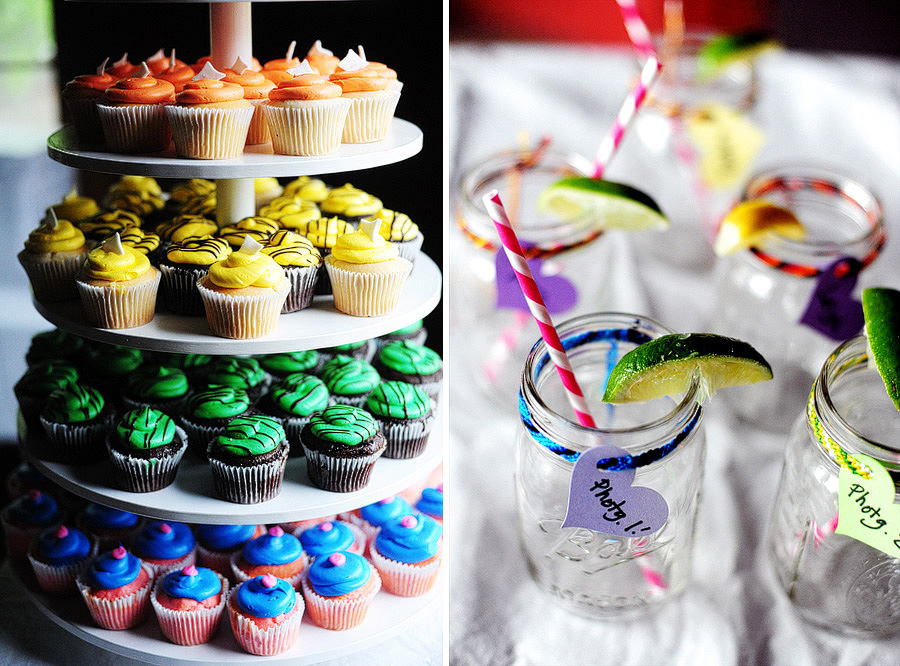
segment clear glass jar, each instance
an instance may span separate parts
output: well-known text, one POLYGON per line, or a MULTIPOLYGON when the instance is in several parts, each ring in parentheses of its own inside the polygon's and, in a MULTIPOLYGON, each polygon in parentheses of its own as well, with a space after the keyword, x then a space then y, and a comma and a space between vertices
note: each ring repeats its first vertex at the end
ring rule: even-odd
POLYGON ((714 259, 711 248, 719 220, 733 203, 753 167, 753 162, 764 141, 764 133, 753 118, 757 81, 753 61, 737 61, 713 76, 703 74, 699 52, 712 35, 688 33, 670 56, 661 44, 662 72, 634 119, 632 130, 637 140, 616 156, 616 162, 630 160, 646 185, 646 191, 654 198, 671 223, 662 240, 647 236, 635 238, 640 248, 672 264, 697 270, 711 267, 714 259))
POLYGON ((808 387, 819 370, 820 359, 825 358, 836 343, 860 333, 863 315, 858 299, 857 277, 878 255, 885 239, 881 206, 870 190, 855 180, 826 169, 808 166, 785 166, 766 170, 750 179, 742 194, 742 201, 762 199, 792 211, 808 230, 805 240, 795 241, 773 234, 762 246, 719 259, 713 277, 716 291, 711 331, 749 341, 773 365, 774 379, 758 386, 734 388, 723 397, 739 417, 753 422, 763 418, 786 432, 791 422, 772 423, 771 404, 787 404, 788 410, 777 410, 784 416, 792 415, 806 397, 808 387), (811 307, 820 309, 835 326, 829 331, 811 326, 812 320, 804 316, 811 307))
POLYGON ((573 319, 558 326, 560 336, 599 429, 583 427, 576 422, 544 341, 539 341, 528 356, 523 371, 519 401, 521 420, 517 441, 515 476, 518 533, 529 570, 539 587, 561 605, 578 614, 596 618, 623 617, 647 611, 682 592, 690 577, 694 535, 705 456, 705 442, 696 383, 679 402, 668 398, 615 406, 601 401, 609 371, 623 354, 640 344, 673 331, 648 318, 619 313, 598 313, 573 319), (570 484, 576 459, 586 451, 601 444, 623 450, 621 469, 634 471, 633 486, 649 487, 661 495, 669 508, 667 518, 659 531, 635 537, 610 535, 582 527, 562 527, 567 514, 570 484))
POLYGON ((591 161, 579 155, 548 150, 532 161, 529 151, 507 151, 476 164, 462 176, 453 201, 456 231, 453 235, 450 300, 451 349, 459 373, 469 373, 468 380, 499 405, 512 411, 522 363, 539 333, 503 252, 498 253, 499 240, 493 223, 482 203, 483 194, 497 188, 552 316, 558 320, 610 307, 609 278, 613 263, 612 248, 598 227, 597 220, 588 217, 568 222, 538 212, 536 202, 542 190, 565 176, 587 176, 592 172, 591 161))
POLYGON ((895 483, 894 508, 900 498, 900 413, 890 401, 878 371, 867 365, 866 338, 859 336, 839 345, 826 361, 812 387, 808 406, 797 420, 787 443, 781 478, 767 537, 768 555, 778 581, 803 617, 828 629, 873 636, 900 632, 900 560, 850 537, 835 533, 838 504, 839 474, 842 468, 849 470, 859 464, 852 456, 862 454, 881 462, 895 483))

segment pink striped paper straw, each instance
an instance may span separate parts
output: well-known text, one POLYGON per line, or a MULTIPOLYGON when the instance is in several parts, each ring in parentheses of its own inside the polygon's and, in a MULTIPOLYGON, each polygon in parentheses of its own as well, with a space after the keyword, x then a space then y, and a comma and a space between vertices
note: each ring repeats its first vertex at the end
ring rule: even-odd
POLYGON ((650 33, 646 25, 639 15, 635 0, 616 0, 623 18, 625 28, 631 41, 635 48, 643 59, 656 56, 655 49, 651 39, 650 33))
POLYGON ((613 125, 602 141, 595 157, 593 178, 601 179, 609 161, 616 151, 623 137, 626 130, 645 98, 648 89, 656 81, 659 76, 662 66, 655 56, 651 56, 643 66, 639 79, 625 100, 620 109, 613 125))
POLYGON ((579 421, 583 426, 596 427, 563 347, 523 253, 515 232, 512 228, 497 190, 493 190, 484 195, 483 202, 496 227, 502 244, 522 290, 529 308, 535 319, 544 341, 548 345, 549 354, 556 367, 570 403, 579 421))

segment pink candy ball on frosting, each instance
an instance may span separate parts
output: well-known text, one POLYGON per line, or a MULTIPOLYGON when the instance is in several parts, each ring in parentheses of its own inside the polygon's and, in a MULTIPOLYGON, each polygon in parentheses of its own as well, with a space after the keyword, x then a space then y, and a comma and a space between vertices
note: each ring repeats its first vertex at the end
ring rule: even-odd
POLYGON ((121 545, 112 551, 112 557, 116 559, 124 559, 127 554, 127 550, 121 545))
POLYGON ((391 495, 379 501, 379 504, 383 504, 383 505, 392 503, 395 499, 395 495, 391 495))
POLYGON ((327 532, 332 530, 334 526, 333 523, 327 521, 322 523, 318 524, 318 529, 322 531, 327 532))
POLYGON ((182 569, 182 573, 187 576, 194 576, 198 575, 198 571, 194 565, 188 565, 182 569))
POLYGON ((331 554, 328 558, 328 560, 332 565, 337 566, 341 566, 345 564, 346 560, 346 557, 343 553, 337 552, 331 554))
POLYGON ((59 539, 62 539, 68 536, 69 530, 62 524, 58 529, 55 536, 59 539))
POLYGON ((277 581, 276 577, 271 574, 265 574, 262 576, 261 583, 265 588, 273 588, 277 585, 277 581))
POLYGON ((268 529, 268 534, 275 537, 280 537, 284 535, 283 529, 279 526, 275 526, 268 529))
POLYGON ((409 529, 414 528, 418 525, 418 521, 416 517, 412 515, 408 515, 401 518, 400 524, 405 528, 409 529))
POLYGON ((172 528, 169 524, 165 523, 160 523, 158 526, 158 531, 167 534, 172 532, 172 528))

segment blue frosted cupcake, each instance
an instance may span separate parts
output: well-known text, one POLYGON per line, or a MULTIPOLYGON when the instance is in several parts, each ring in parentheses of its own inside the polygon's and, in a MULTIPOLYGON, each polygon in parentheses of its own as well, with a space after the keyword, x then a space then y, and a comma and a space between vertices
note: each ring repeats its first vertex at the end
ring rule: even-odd
POLYGON ((227 600, 229 584, 225 578, 211 569, 189 565, 181 569, 171 571, 156 582, 151 593, 151 603, 163 635, 170 641, 179 645, 197 645, 209 642, 216 631, 227 600))
POLYGON ((303 598, 289 583, 270 574, 264 574, 241 583, 230 596, 227 604, 230 623, 236 640, 245 651, 255 655, 268 656, 282 653, 290 649, 296 642, 305 606, 303 598))
POLYGON ((434 488, 430 487, 423 489, 420 499, 415 503, 415 510, 428 516, 441 524, 443 523, 443 483, 434 488))
POLYGON ((105 552, 93 559, 89 566, 76 578, 76 583, 94 621, 103 628, 114 630, 126 629, 137 625, 143 620, 150 607, 149 597, 154 578, 151 569, 142 563, 140 559, 121 546, 113 550, 105 552))
POLYGON ((80 515, 78 522, 80 528, 84 533, 97 542, 99 551, 103 552, 111 549, 121 544, 130 542, 131 538, 142 526, 143 519, 137 514, 106 506, 101 504, 90 502, 85 506, 80 515))
POLYGON ((391 495, 378 501, 359 508, 346 515, 349 522, 361 528, 367 537, 366 552, 369 546, 376 537, 382 525, 391 519, 413 514, 414 510, 409 502, 400 495, 391 495))
POLYGON ((384 524, 369 551, 372 561, 382 578, 385 590, 399 596, 418 596, 426 593, 432 588, 438 576, 442 558, 442 526, 427 516, 420 514, 393 518, 384 524))
POLYGON ((195 562, 196 546, 194 535, 186 524, 173 521, 154 521, 149 523, 135 536, 132 546, 133 551, 151 570, 156 578, 174 569, 180 569, 195 562))
POLYGON ((356 626, 363 622, 373 599, 381 588, 381 581, 378 573, 364 557, 347 551, 341 551, 318 558, 311 564, 307 575, 303 577, 303 591, 309 615, 313 622, 324 629, 335 630, 345 630, 356 626))
POLYGON ((347 551, 362 555, 365 551, 366 541, 365 535, 360 528, 342 521, 324 521, 316 525, 304 529, 296 533, 302 546, 305 560, 307 566, 318 557, 340 551, 347 551))
POLYGON ((96 553, 96 545, 82 532, 74 528, 70 529, 64 525, 46 530, 33 540, 28 552, 28 558, 41 589, 50 594, 60 596, 77 594, 76 578, 89 563, 96 553))
POLYGON ((268 529, 266 533, 247 542, 241 550, 233 554, 231 561, 232 574, 237 582, 243 582, 264 574, 270 574, 288 582, 298 590, 304 567, 302 547, 298 538, 291 534, 284 532, 282 528, 275 526, 268 529))
POLYGON ((266 532, 265 526, 260 524, 236 525, 222 525, 202 524, 196 526, 195 532, 197 541, 197 561, 199 565, 209 568, 233 581, 233 574, 231 570, 231 557, 242 549, 246 543, 266 532))
POLYGON ((59 526, 63 519, 63 512, 54 498, 51 494, 35 489, 31 489, 8 505, 0 512, 0 516, 6 537, 9 555, 13 559, 25 560, 31 541, 46 529, 59 526))

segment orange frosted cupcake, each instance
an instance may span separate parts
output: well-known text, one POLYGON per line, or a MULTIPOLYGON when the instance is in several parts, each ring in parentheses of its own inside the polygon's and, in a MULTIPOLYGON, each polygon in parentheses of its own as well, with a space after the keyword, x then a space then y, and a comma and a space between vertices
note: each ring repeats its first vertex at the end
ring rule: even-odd
POLYGON ((166 108, 175 143, 176 152, 183 157, 202 159, 226 159, 242 155, 253 113, 253 107, 244 97, 243 89, 240 85, 223 81, 224 73, 218 71, 208 62, 203 70, 184 85, 183 90, 175 95, 176 103, 166 108))
POLYGON ((164 49, 160 48, 158 51, 144 60, 151 72, 155 76, 159 73, 169 68, 174 65, 180 66, 188 66, 184 62, 175 59, 175 49, 173 48, 169 57, 165 55, 164 49))
POLYGON ((274 153, 306 156, 323 155, 335 152, 339 149, 344 127, 352 102, 342 96, 342 90, 339 85, 331 83, 314 72, 307 61, 297 67, 286 71, 293 77, 283 81, 269 93, 269 101, 263 106, 271 135, 274 153))
POLYGON ((167 81, 173 84, 176 93, 181 92, 185 83, 193 78, 195 74, 194 70, 188 65, 175 57, 175 49, 172 49, 170 59, 163 58, 161 65, 159 63, 155 69, 148 61, 148 65, 155 78, 167 81))
POLYGON ((88 254, 84 233, 69 221, 64 219, 58 219, 52 209, 47 209, 47 215, 40 226, 30 233, 24 248, 17 256, 29 278, 35 298, 43 302, 67 300, 76 297, 75 276, 88 254))
POLYGON ((107 88, 115 84, 118 78, 106 71, 107 58, 97 69, 94 74, 86 74, 77 76, 67 83, 61 94, 61 99, 70 113, 77 136, 80 141, 91 143, 103 142, 103 133, 96 106, 105 100, 105 92, 107 88))
POLYGON ((224 259, 211 265, 208 274, 196 283, 204 304, 208 324, 213 333, 222 337, 241 339, 261 337, 268 334, 274 329, 290 289, 290 285, 283 268, 267 255, 260 252, 262 245, 248 236, 239 250, 233 252, 224 259))
POLYGON ((264 63, 261 71, 263 75, 277 85, 277 84, 291 76, 286 71, 300 65, 300 58, 293 55, 296 47, 296 41, 292 41, 287 50, 284 58, 270 60, 264 63))
POLYGON ((412 269, 412 263, 400 257, 397 247, 384 239, 379 233, 380 221, 371 222, 364 220, 360 223, 361 230, 338 237, 331 254, 325 258, 325 264, 334 295, 335 308, 345 313, 356 316, 378 316, 390 313, 397 305, 402 288, 412 269))
POLYGON ((83 266, 75 276, 75 282, 89 324, 100 328, 122 329, 139 326, 149 322, 154 316, 157 292, 161 274, 151 265, 147 256, 136 250, 122 244, 120 235, 116 233, 90 252, 83 266))
POLYGON ((114 152, 127 153, 144 153, 161 151, 168 147, 171 140, 171 131, 166 116, 165 109, 174 102, 174 86, 167 81, 158 80, 150 75, 146 64, 142 64, 138 72, 133 76, 119 80, 107 89, 105 102, 96 105, 107 147, 114 152))
POLYGON ((134 76, 141 66, 133 64, 128 60, 128 54, 126 51, 117 62, 115 62, 105 71, 117 80, 129 77, 134 76))
MULTIPOLYGON (((202 70, 206 63, 211 61, 211 56, 205 56, 198 59, 198 60, 190 66, 196 74, 202 70)), ((262 71, 262 65, 256 57, 252 57, 251 60, 250 68, 256 71, 262 71)))
POLYGON ((231 69, 226 69, 223 81, 240 85, 243 89, 244 97, 255 109, 246 140, 246 145, 255 145, 269 142, 270 137, 262 105, 268 98, 270 91, 275 88, 275 83, 264 77, 262 73, 255 71, 238 58, 231 69))
POLYGON ((343 143, 368 143, 382 140, 387 133, 400 97, 399 90, 389 90, 389 80, 382 77, 354 52, 350 50, 346 57, 339 63, 338 68, 329 76, 329 80, 341 86, 344 97, 351 100, 352 105, 345 124, 342 139, 343 143))
POLYGON ((327 76, 334 72, 338 65, 340 59, 334 55, 332 51, 322 47, 321 40, 316 40, 306 55, 306 59, 317 73, 323 76, 327 76))
POLYGON ((358 51, 360 58, 367 61, 370 68, 376 71, 379 76, 389 81, 388 89, 400 91, 403 85, 398 79, 397 71, 380 62, 369 60, 366 56, 363 46, 359 44, 358 51))

